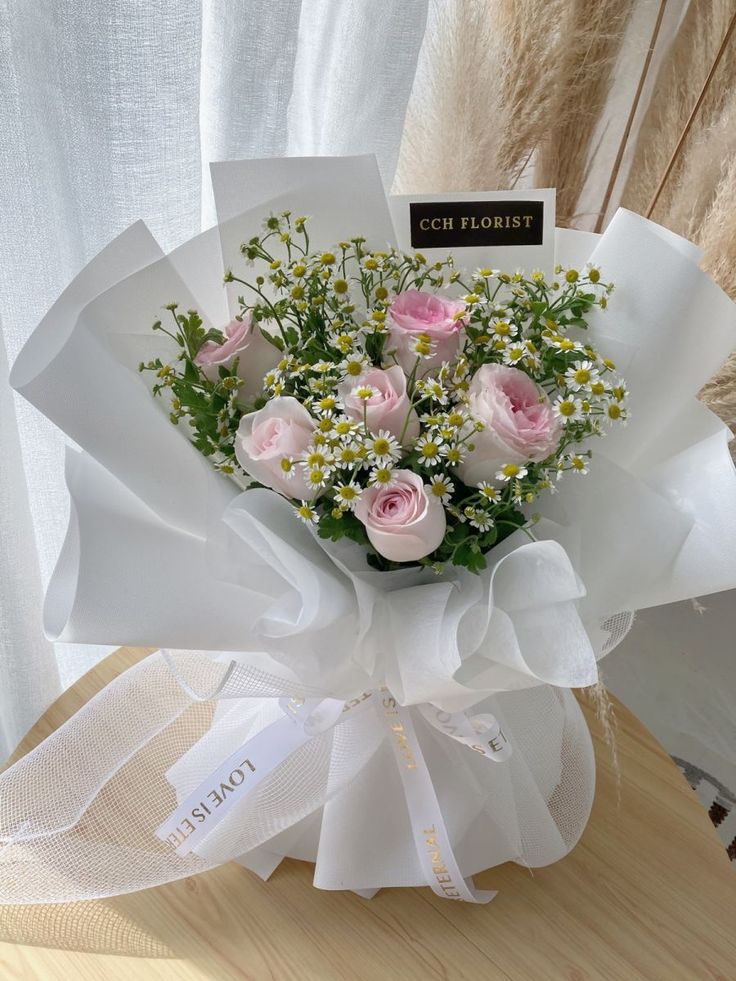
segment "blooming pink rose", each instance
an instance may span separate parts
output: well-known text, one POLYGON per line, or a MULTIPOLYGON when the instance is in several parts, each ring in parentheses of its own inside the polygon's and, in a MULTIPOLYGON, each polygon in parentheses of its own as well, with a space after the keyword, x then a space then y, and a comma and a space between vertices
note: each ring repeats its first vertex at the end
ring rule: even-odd
POLYGON ((252 321, 250 310, 243 317, 242 321, 234 320, 224 328, 225 340, 221 345, 212 340, 205 343, 200 349, 195 358, 195 363, 201 368, 204 375, 213 382, 218 381, 220 365, 229 368, 238 357, 238 377, 244 382, 239 391, 240 398, 251 398, 260 393, 263 387, 263 376, 277 364, 281 356, 279 350, 264 338, 260 330, 252 321))
POLYGON ((509 463, 521 464, 542 461, 553 452, 559 443, 561 430, 549 400, 545 394, 527 374, 516 368, 495 364, 487 364, 480 367, 471 381, 468 392, 469 400, 468 405, 471 415, 485 424, 485 428, 472 437, 474 448, 457 468, 458 475, 467 485, 475 485, 481 481, 493 482, 499 469, 509 463))
POLYGON ((299 460, 313 441, 315 430, 315 422, 306 409, 298 400, 290 396, 273 398, 260 410, 243 415, 240 421, 234 447, 237 460, 244 470, 260 483, 288 497, 309 501, 318 495, 318 490, 307 485, 300 466, 294 466, 291 478, 283 471, 282 462, 284 456, 299 460))
POLYGON ((411 372, 418 357, 413 347, 420 334, 426 334, 432 343, 433 355, 422 359, 421 370, 438 367, 445 361, 451 361, 457 353, 460 343, 462 330, 465 324, 464 319, 454 319, 456 314, 466 309, 464 302, 423 291, 409 290, 398 294, 391 304, 389 310, 389 320, 390 340, 386 350, 396 349, 396 358, 407 373, 411 372))
POLYGON ((402 562, 415 561, 433 552, 443 541, 446 528, 446 517, 441 501, 428 490, 420 476, 409 470, 396 470, 394 483, 384 487, 370 487, 364 490, 355 508, 355 514, 365 526, 369 540, 378 553, 391 561, 402 562))
POLYGON ((375 368, 369 369, 356 378, 347 380, 338 386, 338 392, 343 402, 346 414, 356 420, 362 422, 365 416, 366 425, 371 432, 375 433, 381 430, 386 430, 402 443, 406 444, 412 441, 418 436, 420 428, 418 417, 409 400, 406 389, 406 378, 401 367, 395 365, 386 370, 375 368), (359 385, 370 385, 377 393, 365 401, 350 393, 359 385))

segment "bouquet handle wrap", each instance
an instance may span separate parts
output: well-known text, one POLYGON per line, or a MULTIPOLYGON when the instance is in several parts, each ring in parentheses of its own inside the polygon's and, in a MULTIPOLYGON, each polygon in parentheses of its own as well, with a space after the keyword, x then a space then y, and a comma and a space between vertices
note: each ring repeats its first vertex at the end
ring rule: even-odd
POLYGON ((444 897, 486 902, 494 893, 479 893, 465 880, 480 870, 510 859, 532 867, 556 861, 574 845, 586 822, 593 791, 593 757, 587 729, 574 697, 564 690, 541 686, 530 692, 505 693, 482 700, 470 717, 429 706, 401 707, 387 691, 361 692, 349 703, 310 693, 284 672, 272 673, 203 652, 168 651, 155 653, 120 676, 61 728, 2 777, 4 807, 0 861, 3 902, 55 902, 98 897, 141 889, 202 871, 232 858, 263 872, 263 854, 273 857, 267 874, 286 854, 316 862, 315 885, 370 893, 385 885, 429 885, 444 897), (228 803, 210 830, 196 837, 182 821, 203 800, 213 810, 243 753, 261 771, 257 740, 270 732, 262 747, 271 757, 260 782, 244 795, 236 792, 254 772, 235 775, 223 797, 228 803), (273 726, 292 730, 288 750, 279 762, 273 726), (62 795, 50 761, 70 752, 62 795), (405 787, 402 774, 421 785, 405 787), (218 788, 208 799, 204 788, 218 788), (481 715, 477 733, 471 722, 481 715))

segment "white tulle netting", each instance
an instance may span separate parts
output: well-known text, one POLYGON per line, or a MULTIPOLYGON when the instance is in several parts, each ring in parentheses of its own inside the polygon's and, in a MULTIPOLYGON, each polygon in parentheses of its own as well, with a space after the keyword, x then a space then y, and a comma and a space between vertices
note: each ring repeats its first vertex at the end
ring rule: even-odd
MULTIPOLYGON (((57 902, 129 892, 187 876, 236 858, 257 868, 263 852, 276 859, 288 855, 316 862, 315 885, 329 889, 361 889, 426 883, 418 862, 395 759, 376 714, 366 710, 307 742, 222 820, 194 852, 182 858, 156 837, 155 830, 183 797, 225 757, 280 713, 275 695, 287 693, 282 679, 245 667, 229 671, 227 665, 199 652, 166 658, 157 652, 119 677, 54 734, 0 778, 0 902, 57 902)), ((585 825, 593 796, 594 764, 588 731, 572 692, 547 686, 491 696, 476 707, 496 715, 514 748, 512 757, 502 765, 489 761, 437 732, 413 709, 414 722, 461 871, 466 876, 508 860, 535 867, 557 861, 573 847, 585 825)))

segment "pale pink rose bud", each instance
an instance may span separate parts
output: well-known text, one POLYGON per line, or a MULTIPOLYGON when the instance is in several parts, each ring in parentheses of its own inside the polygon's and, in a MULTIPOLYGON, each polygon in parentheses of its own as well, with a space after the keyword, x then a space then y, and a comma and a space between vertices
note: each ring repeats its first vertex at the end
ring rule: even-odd
POLYGON ((239 390, 240 399, 253 398, 263 390, 263 376, 276 365, 282 356, 279 350, 265 339, 257 325, 253 323, 250 311, 243 315, 242 321, 234 320, 224 328, 225 341, 221 344, 211 341, 206 342, 200 349, 195 358, 195 362, 210 381, 216 382, 219 378, 219 366, 230 368, 235 360, 239 359, 237 373, 243 384, 239 390))
POLYGON ((290 396, 272 398, 261 410, 242 415, 234 445, 236 458, 243 469, 260 483, 288 497, 303 500, 311 500, 317 496, 319 489, 309 486, 306 481, 301 466, 293 466, 291 478, 283 469, 282 462, 284 458, 301 459, 312 442, 315 432, 315 422, 306 409, 298 400, 290 396))
POLYGON ((474 446, 457 469, 458 476, 468 485, 474 486, 482 481, 495 482, 495 474, 508 463, 520 464, 542 461, 553 453, 560 441, 561 428, 547 396, 526 373, 516 368, 495 364, 487 364, 480 367, 471 381, 468 392, 468 408, 471 415, 486 425, 483 430, 474 434, 470 440, 474 446))
POLYGON ((409 470, 397 470, 394 474, 395 480, 391 485, 382 487, 370 487, 364 490, 355 508, 355 514, 364 525, 371 544, 380 555, 394 562, 408 562, 415 561, 431 553, 442 543, 446 528, 446 519, 444 509, 440 501, 423 482, 420 476, 409 470))
POLYGON ((344 381, 338 387, 338 393, 343 403, 346 415, 362 423, 364 418, 368 429, 373 433, 383 430, 387 431, 406 446, 418 436, 420 428, 418 417, 410 402, 406 388, 406 378, 403 371, 397 364, 386 370, 375 368, 367 370, 357 378, 344 381), (367 399, 362 399, 353 393, 356 388, 362 386, 370 386, 375 393, 367 399))
POLYGON ((419 368, 420 373, 454 359, 460 346, 465 320, 455 316, 466 309, 465 303, 432 293, 415 290, 408 290, 397 295, 389 307, 388 325, 390 336, 386 344, 387 353, 395 349, 397 361, 408 375, 413 369, 418 357, 415 348, 419 335, 426 335, 432 346, 431 357, 422 357, 419 368))

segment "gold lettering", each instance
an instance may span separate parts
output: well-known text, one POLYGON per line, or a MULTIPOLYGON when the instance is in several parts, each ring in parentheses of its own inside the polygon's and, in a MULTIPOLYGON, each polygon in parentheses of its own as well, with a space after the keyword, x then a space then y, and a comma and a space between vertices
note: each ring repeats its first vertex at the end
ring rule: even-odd
POLYGON ((420 224, 420 229, 425 231, 429 229, 429 219, 423 217, 420 221, 419 226, 420 224))
POLYGON ((523 220, 527 229, 529 229, 533 220, 533 216, 529 215, 525 215, 524 217, 523 215, 523 220))

